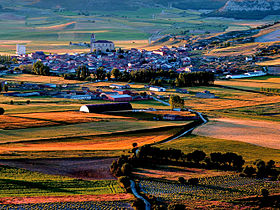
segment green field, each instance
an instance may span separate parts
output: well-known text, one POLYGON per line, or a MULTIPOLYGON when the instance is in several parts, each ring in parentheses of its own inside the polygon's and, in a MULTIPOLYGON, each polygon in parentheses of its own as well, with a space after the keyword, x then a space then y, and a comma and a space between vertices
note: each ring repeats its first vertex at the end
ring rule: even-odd
POLYGON ((157 145, 161 148, 167 149, 168 148, 180 149, 185 153, 193 152, 195 150, 201 150, 208 154, 215 152, 233 152, 243 156, 247 163, 253 163, 256 159, 261 159, 265 161, 273 160, 279 163, 280 161, 280 150, 273 149, 257 146, 252 144, 235 141, 226 140, 200 136, 190 135, 191 136, 183 137, 173 141, 157 145))
POLYGON ((123 189, 119 186, 118 182, 114 180, 103 180, 87 181, 79 179, 75 179, 67 177, 60 176, 48 175, 36 172, 33 172, 23 169, 12 168, 7 166, 0 166, 0 197, 12 197, 35 196, 46 196, 57 195, 61 196, 72 195, 94 195, 111 194, 124 193, 123 189))
POLYGON ((3 12, 1 15, 0 26, 2 30, 0 32, 0 54, 15 54, 15 43, 25 44, 27 48, 27 52, 31 52, 41 50, 47 52, 61 53, 70 52, 89 52, 88 48, 76 46, 69 46, 69 42, 89 42, 91 33, 96 33, 97 39, 105 39, 112 40, 116 42, 117 47, 143 47, 147 45, 147 40, 151 37, 159 37, 166 34, 178 34, 195 35, 199 34, 223 32, 227 30, 246 29, 250 28, 252 24, 257 23, 257 21, 237 21, 220 18, 202 18, 199 11, 162 8, 150 7, 119 11, 118 10, 98 11, 90 11, 87 16, 81 14, 77 11, 71 11, 59 12, 49 9, 45 10, 29 7, 28 15, 26 15, 26 8, 19 6, 14 13, 3 12), (137 44, 136 40, 146 40, 145 43, 137 44))

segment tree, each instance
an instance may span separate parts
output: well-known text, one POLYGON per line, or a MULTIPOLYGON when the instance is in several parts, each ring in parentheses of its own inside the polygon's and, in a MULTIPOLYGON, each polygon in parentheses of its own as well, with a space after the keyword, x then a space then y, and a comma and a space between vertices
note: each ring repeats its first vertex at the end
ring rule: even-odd
POLYGON ((254 173, 255 174, 256 173, 256 169, 251 166, 246 166, 243 171, 243 173, 247 175, 248 177, 252 177, 254 173))
POLYGON ((121 72, 118 70, 120 69, 114 68, 111 73, 117 81, 118 81, 121 75, 121 72))
POLYGON ((0 108, 0 115, 2 115, 6 112, 5 111, 1 106, 0 108))
POLYGON ((185 184, 186 182, 186 180, 182 177, 180 177, 179 176, 178 181, 180 184, 185 184))
POLYGON ((171 95, 169 99, 169 102, 171 109, 178 108, 183 108, 184 106, 184 101, 180 96, 176 95, 171 95))
POLYGON ((91 75, 90 74, 90 73, 88 68, 84 65, 80 66, 79 66, 76 71, 76 77, 80 80, 84 80, 91 75))
POLYGON ((32 69, 32 73, 37 75, 41 75, 48 76, 50 73, 50 69, 49 67, 44 65, 41 61, 37 61, 37 62, 33 64, 32 69))
POLYGON ((104 67, 99 67, 96 71, 96 76, 97 80, 104 80, 106 76, 106 71, 105 73, 104 67))
POLYGON ((255 164, 257 168, 257 177, 266 177, 266 165, 264 161, 259 159, 260 160, 255 161, 254 165, 255 164))
POLYGON ((4 84, 3 90, 6 92, 8 92, 8 88, 9 89, 7 84, 4 84))

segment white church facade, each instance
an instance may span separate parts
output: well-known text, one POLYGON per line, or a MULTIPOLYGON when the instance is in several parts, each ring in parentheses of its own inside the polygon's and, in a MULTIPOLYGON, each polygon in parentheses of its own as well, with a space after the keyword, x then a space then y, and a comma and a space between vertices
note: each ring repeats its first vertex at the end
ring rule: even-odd
POLYGON ((98 40, 96 41, 94 32, 91 36, 90 51, 92 52, 96 51, 107 52, 114 50, 115 50, 115 46, 113 42, 112 41, 102 40, 98 40))

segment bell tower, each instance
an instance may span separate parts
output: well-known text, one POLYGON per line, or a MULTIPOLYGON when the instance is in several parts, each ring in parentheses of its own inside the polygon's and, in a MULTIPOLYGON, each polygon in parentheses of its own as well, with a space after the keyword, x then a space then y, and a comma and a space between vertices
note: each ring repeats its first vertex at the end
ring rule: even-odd
POLYGON ((93 32, 91 35, 90 49, 91 52, 93 52, 93 45, 96 40, 95 38, 95 34, 93 32))

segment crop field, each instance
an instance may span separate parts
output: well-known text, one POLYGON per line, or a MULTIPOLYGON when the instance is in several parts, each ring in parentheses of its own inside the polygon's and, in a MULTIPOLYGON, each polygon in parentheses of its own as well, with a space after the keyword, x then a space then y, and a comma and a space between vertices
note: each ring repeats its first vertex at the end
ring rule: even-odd
POLYGON ((21 138, 19 143, 15 142, 11 144, 11 140, 8 140, 9 144, 3 144, 4 142, 2 140, 2 145, 0 145, 0 152, 4 153, 8 152, 23 151, 65 151, 86 150, 99 151, 110 150, 108 151, 117 150, 124 150, 131 149, 133 143, 137 143, 140 146, 157 142, 165 139, 175 134, 175 129, 171 129, 166 128, 165 131, 152 132, 154 131, 142 133, 117 135, 88 136, 84 137, 77 137, 58 139, 47 139, 39 141, 32 141, 24 142, 21 138))
POLYGON ((73 80, 66 80, 62 77, 52 76, 46 76, 27 74, 21 74, 19 75, 7 75, 2 78, 3 79, 7 81, 27 82, 38 83, 50 83, 59 85, 66 84, 74 84, 81 83, 81 81, 73 80))
POLYGON ((201 200, 206 201, 221 201, 219 202, 231 201, 235 199, 244 197, 260 195, 262 188, 266 188, 272 193, 280 193, 280 181, 268 181, 264 179, 257 179, 240 177, 237 175, 227 175, 225 176, 216 176, 203 178, 199 178, 199 185, 195 186, 178 184, 168 182, 147 180, 140 180, 139 183, 141 190, 146 194, 155 196, 158 200, 170 202, 178 202, 178 201, 186 203, 190 202, 194 205, 201 200))
POLYGON ((244 142, 230 140, 220 139, 208 137, 193 135, 188 136, 184 137, 163 144, 159 144, 158 146, 165 149, 170 148, 179 149, 186 153, 192 152, 195 150, 203 150, 207 154, 214 152, 233 152, 243 156, 247 163, 252 163, 258 159, 262 159, 265 161, 273 160, 280 163, 280 150, 276 149, 268 148, 255 145, 244 142))
POLYGON ((239 141, 270 148, 280 149, 280 138, 279 140, 280 132, 280 124, 276 122, 270 122, 247 120, 236 119, 222 118, 213 119, 208 123, 196 129, 193 133, 197 135, 203 136, 214 137, 212 138, 231 140, 239 141))
POLYGON ((15 14, 2 12, 1 16, 0 27, 1 27, 0 38, 5 43, 0 43, 0 54, 15 54, 15 40, 27 46, 27 52, 32 52, 41 50, 50 53, 62 53, 89 52, 88 48, 75 46, 69 46, 69 42, 89 42, 91 33, 96 33, 98 39, 106 39, 115 41, 117 47, 129 48, 134 47, 142 48, 148 46, 148 37, 159 37, 163 35, 171 33, 180 34, 186 30, 188 35, 197 34, 203 34, 207 32, 217 33, 239 29, 247 29, 260 23, 256 21, 238 21, 221 18, 204 18, 200 16, 200 12, 191 10, 167 9, 163 10, 159 8, 143 8, 133 11, 104 11, 100 12, 94 11, 89 11, 89 15, 85 16, 72 11, 58 12, 50 10, 42 10, 31 7, 29 9, 29 16, 21 15, 26 13, 26 7, 17 7, 17 11, 15 14))
POLYGON ((239 87, 245 89, 257 90, 259 91, 261 87, 268 88, 279 88, 280 86, 280 77, 276 76, 263 76, 261 77, 257 77, 249 79, 240 79, 224 80, 216 81, 215 84, 227 86, 232 87, 239 87))
POLYGON ((88 195, 92 195, 113 194, 124 193, 123 189, 121 188, 116 180, 99 180, 89 181, 67 177, 61 176, 49 175, 36 172, 32 172, 24 169, 20 169, 6 166, 1 166, 0 181, 0 187, 1 185, 0 194, 0 198, 11 197, 17 197, 40 196, 61 196, 88 195))
POLYGON ((217 176, 222 176, 232 174, 232 172, 228 172, 212 170, 203 169, 195 168, 187 168, 179 166, 165 165, 156 165, 151 168, 138 168, 134 169, 133 173, 136 177, 140 179, 149 177, 150 179, 168 181, 177 181, 179 177, 183 177, 186 181, 187 180, 191 178, 201 178, 217 176))
POLYGON ((66 210, 73 209, 97 209, 104 210, 108 209, 125 210, 131 210, 133 209, 130 204, 129 202, 121 201, 110 201, 98 202, 92 201, 88 201, 86 202, 65 202, 45 203, 24 204, 8 204, 10 205, 4 204, 0 204, 0 208, 3 209, 61 209, 66 210))

